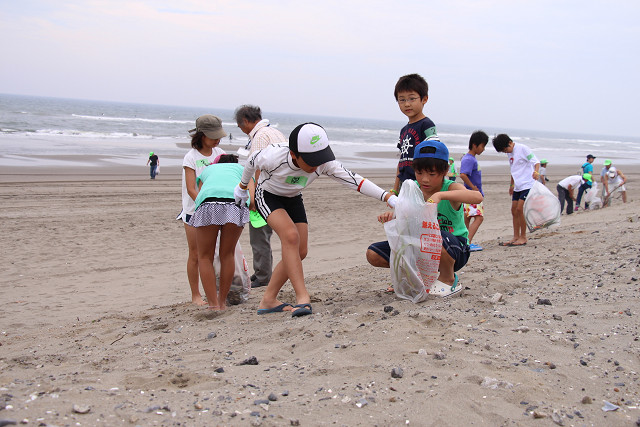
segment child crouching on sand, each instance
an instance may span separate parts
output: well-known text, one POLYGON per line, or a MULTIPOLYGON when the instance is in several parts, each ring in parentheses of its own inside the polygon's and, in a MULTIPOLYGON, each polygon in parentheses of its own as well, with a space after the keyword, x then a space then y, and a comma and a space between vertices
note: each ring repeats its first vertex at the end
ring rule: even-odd
MULTIPOLYGON (((442 245, 438 279, 431 294, 441 297, 460 295, 462 291, 456 271, 460 270, 468 261, 470 253, 469 245, 467 240, 468 234, 464 219, 463 203, 478 204, 484 200, 480 191, 468 190, 461 184, 445 179, 449 169, 449 152, 447 148, 442 142, 435 140, 427 140, 420 143, 414 151, 413 166, 418 184, 425 201, 438 204, 438 218, 442 239, 442 245)), ((389 262, 391 251, 388 240, 371 244, 366 253, 368 262, 375 267, 390 268, 389 262)), ((378 218, 381 223, 389 221, 394 218, 394 210, 381 214, 378 218)))
POLYGON ((255 193, 255 201, 258 211, 277 234, 282 243, 282 259, 276 266, 259 305, 258 314, 291 311, 293 317, 312 314, 311 299, 305 286, 302 261, 307 256, 308 240, 308 224, 301 191, 322 175, 326 175, 363 194, 386 202, 393 207, 398 198, 357 174, 346 169, 335 157, 330 147, 328 138, 323 128, 315 123, 304 123, 295 128, 289 138, 289 146, 273 144, 250 156, 240 182, 235 190, 235 199, 237 203, 243 203, 248 199, 247 185, 257 169, 261 171, 255 193), (281 302, 277 298, 280 290, 289 278, 296 294, 296 305, 281 302))

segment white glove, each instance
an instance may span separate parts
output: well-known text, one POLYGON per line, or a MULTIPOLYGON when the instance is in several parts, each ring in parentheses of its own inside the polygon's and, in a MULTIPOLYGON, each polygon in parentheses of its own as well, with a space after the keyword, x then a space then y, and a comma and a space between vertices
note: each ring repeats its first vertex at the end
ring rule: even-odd
POLYGON ((235 187, 234 192, 234 196, 236 204, 239 206, 245 205, 249 197, 249 193, 248 189, 242 189, 239 184, 235 187))
POLYGON ((390 207, 395 208, 398 198, 396 195, 391 195, 387 201, 387 203, 390 207))

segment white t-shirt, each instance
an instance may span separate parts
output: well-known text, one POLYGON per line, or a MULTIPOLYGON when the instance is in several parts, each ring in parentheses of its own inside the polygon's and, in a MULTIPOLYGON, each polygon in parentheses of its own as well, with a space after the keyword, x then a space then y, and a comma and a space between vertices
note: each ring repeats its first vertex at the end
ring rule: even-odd
POLYGON ((533 175, 535 168, 535 164, 539 163, 539 161, 528 146, 518 143, 514 143, 513 149, 511 153, 507 153, 510 165, 511 175, 514 181, 514 191, 523 191, 532 188, 535 182, 533 175))
POLYGON ((184 166, 194 170, 197 178, 208 165, 212 164, 216 157, 221 154, 225 154, 225 151, 218 147, 212 148, 212 154, 209 156, 204 156, 197 150, 193 148, 186 154, 183 160, 182 181, 182 211, 177 219, 181 219, 184 221, 186 215, 193 215, 195 211, 195 202, 188 194, 187 190, 184 166))
POLYGON ((545 184, 545 178, 544 180, 546 173, 546 167, 542 167, 542 165, 539 169, 539 175, 540 173, 539 180, 540 182, 544 184, 545 184))
POLYGON ((569 185, 571 186, 573 190, 574 190, 579 187, 582 183, 582 177, 579 175, 574 175, 567 177, 562 180, 558 183, 558 185, 568 190, 569 185))
POLYGON ((298 195, 316 179, 322 175, 326 175, 347 186, 368 196, 383 200, 387 192, 359 175, 346 169, 339 161, 334 160, 321 165, 313 173, 308 173, 294 165, 288 145, 272 144, 260 151, 253 154, 249 159, 245 168, 241 181, 243 185, 247 185, 257 169, 261 170, 258 185, 263 190, 276 195, 287 197, 294 197, 298 195))

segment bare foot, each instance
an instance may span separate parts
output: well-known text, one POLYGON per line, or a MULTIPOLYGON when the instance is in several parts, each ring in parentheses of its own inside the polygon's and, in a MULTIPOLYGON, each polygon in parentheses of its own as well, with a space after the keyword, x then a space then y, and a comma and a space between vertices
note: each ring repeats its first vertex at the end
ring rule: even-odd
POLYGON ((199 295, 192 297, 192 304, 196 305, 197 306, 203 306, 207 304, 207 302, 203 300, 201 296, 199 295))
POLYGON ((218 311, 222 309, 218 306, 207 306, 208 310, 213 310, 218 311))

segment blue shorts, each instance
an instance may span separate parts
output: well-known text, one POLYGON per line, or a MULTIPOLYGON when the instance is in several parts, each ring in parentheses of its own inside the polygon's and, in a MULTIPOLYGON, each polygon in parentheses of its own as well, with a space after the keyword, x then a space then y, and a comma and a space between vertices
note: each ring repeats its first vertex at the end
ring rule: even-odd
MULTIPOLYGON (((457 271, 466 265, 470 256, 470 249, 466 238, 456 236, 446 231, 441 230, 442 242, 443 247, 454 260, 454 271, 457 271)), ((368 248, 383 258, 389 263, 391 249, 388 241, 383 241, 381 242, 373 243, 368 248)))
POLYGON ((527 190, 518 191, 514 191, 512 197, 512 201, 526 200, 527 197, 529 193, 530 189, 525 189, 527 190))

